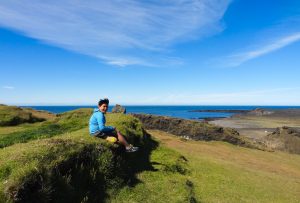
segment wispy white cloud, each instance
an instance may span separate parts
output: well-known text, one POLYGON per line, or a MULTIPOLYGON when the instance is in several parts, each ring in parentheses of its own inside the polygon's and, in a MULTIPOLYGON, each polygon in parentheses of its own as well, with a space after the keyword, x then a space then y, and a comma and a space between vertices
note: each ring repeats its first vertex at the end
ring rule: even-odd
POLYGON ((11 86, 4 86, 1 88, 11 90, 15 89, 15 87, 11 86))
POLYGON ((149 62, 148 55, 152 57, 160 57, 164 56, 163 50, 178 42, 193 39, 198 39, 206 35, 218 32, 222 30, 222 26, 220 22, 231 0, 154 0, 150 1, 128 0, 112 0, 108 1, 102 0, 90 0, 84 1, 62 0, 45 1, 41 0, 29 0, 25 1, 13 0, 0 2, 0 26, 6 27, 20 31, 28 36, 59 47, 99 58, 109 64, 121 66, 142 64, 155 65, 153 62, 149 62), (112 58, 115 60, 107 60, 107 58, 112 58))
POLYGON ((256 49, 245 52, 232 55, 227 57, 226 62, 226 66, 233 67, 239 66, 240 65, 252 59, 265 55, 282 48, 287 46, 300 40, 300 32, 296 32, 272 41, 271 43, 263 45, 256 49))
POLYGON ((123 67, 131 65, 138 65, 149 66, 153 66, 153 65, 148 63, 141 59, 132 57, 113 57, 102 56, 98 56, 103 62, 108 64, 111 65, 116 66, 123 67))

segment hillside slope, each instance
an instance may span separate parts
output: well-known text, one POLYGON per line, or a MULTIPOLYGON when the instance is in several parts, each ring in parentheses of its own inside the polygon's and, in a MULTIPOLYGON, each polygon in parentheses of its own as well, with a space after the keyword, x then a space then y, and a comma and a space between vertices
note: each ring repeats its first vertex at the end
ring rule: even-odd
POLYGON ((45 111, 39 111, 28 108, 24 108, 13 106, 0 105, 0 126, 13 126, 18 125, 24 123, 31 123, 40 122, 52 119, 55 117, 55 114, 50 113, 45 111))
POLYGON ((120 145, 108 143, 107 141, 89 136, 87 125, 92 109, 79 109, 58 115, 54 118, 42 122, 22 124, 16 126, 0 127, 0 202, 125 202, 240 202, 299 202, 300 196, 300 155, 291 154, 280 152, 269 152, 247 148, 219 141, 199 141, 187 140, 168 133, 156 130, 145 131, 138 119, 130 115, 118 114, 107 114, 107 124, 115 126, 123 133, 130 142, 140 146, 140 151, 132 154, 126 154, 120 145))
POLYGON ((300 196, 300 156, 279 152, 268 152, 236 146, 226 143, 218 142, 188 141, 184 141, 176 136, 157 130, 147 131, 160 142, 160 146, 152 152, 150 160, 153 165, 153 170, 141 172, 138 176, 140 183, 135 188, 125 187, 113 200, 113 202, 163 202, 170 200, 169 202, 226 202, 230 203, 235 202, 285 202, 289 203, 294 202, 299 202, 300 196), (185 169, 186 173, 165 171, 165 164, 174 161, 178 155, 184 158, 185 169))
POLYGON ((40 123, 26 124, 26 126, 7 133, 2 128, 0 136, 0 202, 102 202, 109 198, 109 192, 117 190, 125 184, 129 182, 135 182, 135 173, 147 166, 148 156, 151 150, 147 146, 148 138, 145 134, 139 121, 131 116, 116 114, 107 114, 107 123, 116 126, 126 137, 131 143, 141 146, 144 150, 140 151, 139 156, 135 155, 127 155, 123 146, 110 143, 102 139, 96 138, 89 135, 87 125, 89 116, 91 115, 91 109, 80 109, 58 115, 55 119, 40 123), (138 167, 134 167, 137 161, 142 164, 138 167))

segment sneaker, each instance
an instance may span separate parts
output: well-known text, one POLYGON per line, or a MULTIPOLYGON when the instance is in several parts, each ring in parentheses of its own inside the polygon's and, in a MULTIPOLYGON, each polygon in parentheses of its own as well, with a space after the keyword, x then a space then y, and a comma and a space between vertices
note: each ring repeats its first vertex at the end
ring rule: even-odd
POLYGON ((131 145, 128 147, 126 147, 126 152, 134 152, 138 151, 139 148, 137 147, 135 147, 131 145))

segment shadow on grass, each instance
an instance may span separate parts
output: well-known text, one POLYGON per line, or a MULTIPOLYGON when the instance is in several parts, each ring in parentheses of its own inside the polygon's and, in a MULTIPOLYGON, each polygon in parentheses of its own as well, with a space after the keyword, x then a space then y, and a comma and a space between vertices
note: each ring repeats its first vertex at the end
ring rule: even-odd
POLYGON ((132 153, 125 153, 125 158, 128 162, 129 167, 127 185, 131 187, 133 187, 137 184, 142 182, 140 180, 136 178, 136 174, 137 174, 143 171, 156 171, 158 170, 153 167, 154 165, 150 160, 150 156, 153 150, 155 150, 159 145, 159 143, 151 138, 151 135, 149 134, 144 130, 144 135, 142 143, 142 146, 140 147, 138 152, 132 153))
POLYGON ((143 171, 156 171, 153 166, 150 160, 150 156, 153 150, 157 148, 159 144, 145 131, 142 139, 136 140, 133 144, 140 146, 140 151, 133 153, 126 153, 123 146, 112 145, 106 142, 96 144, 80 143, 69 140, 55 139, 51 139, 47 141, 49 145, 49 153, 40 160, 36 170, 32 170, 30 173, 23 177, 22 181, 7 189, 6 192, 12 202, 102 202, 109 201, 110 196, 116 192, 121 188, 125 186, 133 187, 140 182, 135 175, 143 171), (75 149, 76 153, 67 154, 73 151, 75 149))
POLYGON ((54 199, 50 201, 57 202, 109 202, 110 196, 114 194, 121 188, 125 186, 133 187, 142 182, 137 178, 137 174, 143 171, 157 171, 153 166, 153 164, 150 160, 150 156, 153 150, 154 150, 158 147, 159 143, 151 138, 150 134, 145 131, 142 139, 132 141, 133 144, 140 147, 140 150, 134 153, 126 153, 124 148, 122 145, 111 147, 110 151, 107 147, 101 147, 100 157, 97 158, 98 155, 88 151, 82 153, 82 157, 76 157, 69 163, 67 162, 59 166, 60 173, 55 177, 51 178, 55 185, 54 188, 60 188, 60 191, 55 191, 54 199), (97 160, 97 164, 93 163, 92 160, 97 160), (73 194, 71 195, 66 195, 66 193, 73 194), (67 172, 63 170, 68 169, 67 172), (61 191, 67 191, 63 193, 61 191))

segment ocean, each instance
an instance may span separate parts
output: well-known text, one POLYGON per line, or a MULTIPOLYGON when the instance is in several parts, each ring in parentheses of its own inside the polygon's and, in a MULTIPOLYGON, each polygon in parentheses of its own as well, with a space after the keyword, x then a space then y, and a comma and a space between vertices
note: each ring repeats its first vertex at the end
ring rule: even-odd
MULTIPOLYGON (((190 119, 202 119, 207 118, 226 117, 231 117, 234 113, 209 112, 189 112, 195 110, 253 110, 257 108, 270 109, 280 109, 295 108, 300 109, 300 106, 129 106, 123 105, 126 109, 127 113, 143 113, 157 115, 167 116, 179 118, 190 119)), ((32 108, 38 110, 43 110, 48 111, 54 113, 62 113, 67 111, 74 110, 80 108, 96 108, 96 106, 21 106, 26 107, 32 108)), ((112 110, 113 106, 109 106, 109 112, 112 110)))

